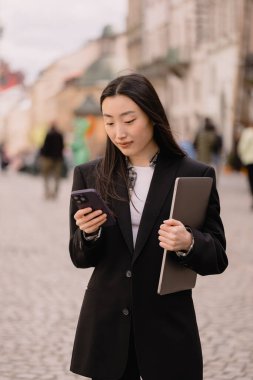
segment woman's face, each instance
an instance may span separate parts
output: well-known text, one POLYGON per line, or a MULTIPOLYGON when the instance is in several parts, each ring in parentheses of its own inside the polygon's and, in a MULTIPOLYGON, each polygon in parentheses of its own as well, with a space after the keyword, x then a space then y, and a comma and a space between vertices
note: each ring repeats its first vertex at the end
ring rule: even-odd
POLYGON ((137 104, 127 96, 121 95, 116 95, 105 98, 102 105, 102 109, 105 127, 108 136, 112 142, 124 155, 128 157, 133 165, 140 166, 148 165, 150 160, 157 151, 158 149, 153 137, 153 125, 147 116, 137 104))

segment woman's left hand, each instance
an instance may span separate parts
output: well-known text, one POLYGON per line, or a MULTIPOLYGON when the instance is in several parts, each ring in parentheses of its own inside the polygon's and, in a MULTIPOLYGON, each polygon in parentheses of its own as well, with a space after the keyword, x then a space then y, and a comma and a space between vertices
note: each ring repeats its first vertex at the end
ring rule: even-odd
POLYGON ((190 232, 186 230, 185 226, 180 221, 173 219, 169 219, 164 221, 160 228, 158 232, 160 241, 159 245, 163 248, 169 251, 186 251, 190 248, 192 241, 192 236, 190 232))

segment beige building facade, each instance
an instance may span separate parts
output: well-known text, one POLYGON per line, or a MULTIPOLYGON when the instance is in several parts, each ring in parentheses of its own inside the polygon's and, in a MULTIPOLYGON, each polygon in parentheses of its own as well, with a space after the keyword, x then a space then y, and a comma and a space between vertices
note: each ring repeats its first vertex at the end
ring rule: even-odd
MULTIPOLYGON (((45 130, 52 121, 56 121, 60 126, 61 129, 65 130, 66 126, 66 122, 63 115, 61 113, 61 105, 59 102, 58 94, 63 91, 66 81, 81 74, 91 63, 98 56, 99 50, 99 45, 96 40, 89 42, 83 47, 77 51, 61 58, 43 70, 31 88, 32 109, 31 128, 36 136, 39 130, 45 130)), ((63 108, 63 113, 66 111, 63 108)))
POLYGON ((16 85, 0 93, 0 144, 4 145, 6 153, 8 157, 14 157, 18 154, 21 155, 28 151, 32 148, 28 136, 29 136, 29 132, 31 116, 31 101, 29 91, 22 85, 16 85))
MULTIPOLYGON (((65 135, 66 144, 71 143, 75 114, 75 110, 80 106, 87 96, 93 96, 98 103, 101 91, 108 81, 117 75, 126 72, 129 66, 127 52, 127 40, 126 33, 115 34, 110 26, 106 26, 103 31, 100 37, 89 41, 78 50, 70 54, 60 58, 42 71, 36 80, 29 88, 25 89, 25 93, 14 102, 13 100, 11 106, 5 113, 4 118, 0 117, 1 124, 0 125, 0 139, 4 134, 8 140, 9 151, 12 157, 18 156, 30 150, 38 149, 41 145, 48 127, 52 122, 56 122, 65 135), (27 101, 25 107, 23 99, 29 99, 29 106, 27 101), (14 136, 19 136, 19 143, 18 143, 14 136), (21 139, 21 129, 23 134, 21 139)), ((98 121, 98 140, 101 141, 104 135, 103 126, 100 119, 98 121)))
POLYGON ((71 125, 73 120, 74 112, 86 97, 90 95, 99 102, 99 98, 102 90, 109 80, 127 69, 128 65, 127 48, 127 40, 126 33, 116 34, 104 31, 101 37, 91 42, 96 49, 96 51, 94 48, 91 55, 87 48, 86 55, 89 58, 86 63, 85 67, 80 74, 70 78, 63 83, 62 87, 55 96, 55 102, 57 105, 57 111, 59 123, 62 126, 63 130, 67 130, 71 129, 71 125))
POLYGON ((65 82, 62 88, 55 97, 58 108, 58 120, 59 124, 65 132, 69 132, 73 142, 73 130, 76 123, 76 117, 82 118, 88 120, 90 124, 90 128, 84 138, 89 149, 89 158, 92 159, 103 154, 105 145, 106 136, 103 122, 100 111, 99 100, 102 90, 111 79, 128 71, 127 42, 126 33, 115 34, 109 26, 106 26, 100 38, 95 41, 98 47, 96 56, 94 56, 92 61, 83 71, 80 75, 65 82), (92 99, 94 105, 93 110, 84 109, 80 114, 82 107, 89 99, 92 99))
POLYGON ((242 81, 240 77, 240 68, 246 53, 244 45, 245 33, 245 23, 249 10, 246 6, 249 0, 129 0, 129 10, 127 26, 130 65, 138 71, 148 76, 156 88, 166 109, 172 126, 178 139, 182 139, 190 132, 192 139, 203 122, 204 117, 211 117, 224 138, 225 149, 228 153, 233 143, 235 124, 241 122, 237 104, 242 81), (131 16, 137 8, 139 20, 131 16))

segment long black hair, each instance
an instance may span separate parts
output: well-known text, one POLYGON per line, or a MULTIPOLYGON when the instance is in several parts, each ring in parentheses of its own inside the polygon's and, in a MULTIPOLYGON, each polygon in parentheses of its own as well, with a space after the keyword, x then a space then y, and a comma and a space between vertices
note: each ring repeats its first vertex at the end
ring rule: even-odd
MULTIPOLYGON (((167 116, 159 98, 153 86, 147 78, 140 74, 135 73, 118 77, 110 82, 103 91, 100 98, 100 103, 101 109, 104 100, 108 97, 119 95, 123 95, 128 97, 137 104, 148 117, 154 126, 154 139, 160 149, 160 153, 169 157, 181 157, 186 155, 178 145, 173 137, 167 116)), ((103 198, 108 201, 111 198, 120 199, 115 187, 115 183, 119 177, 127 184, 127 170, 125 157, 121 152, 111 141, 107 136, 106 148, 104 157, 97 168, 97 187, 103 198)))

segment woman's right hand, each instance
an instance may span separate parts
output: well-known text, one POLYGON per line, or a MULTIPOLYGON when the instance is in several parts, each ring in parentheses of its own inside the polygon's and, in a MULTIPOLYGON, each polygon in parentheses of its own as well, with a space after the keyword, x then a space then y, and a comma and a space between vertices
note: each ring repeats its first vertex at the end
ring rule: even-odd
POLYGON ((74 215, 74 218, 78 227, 87 234, 91 234, 98 231, 101 226, 106 222, 107 218, 107 214, 103 213, 102 210, 98 210, 92 211, 92 208, 88 207, 88 208, 81 209, 77 211, 74 215))

